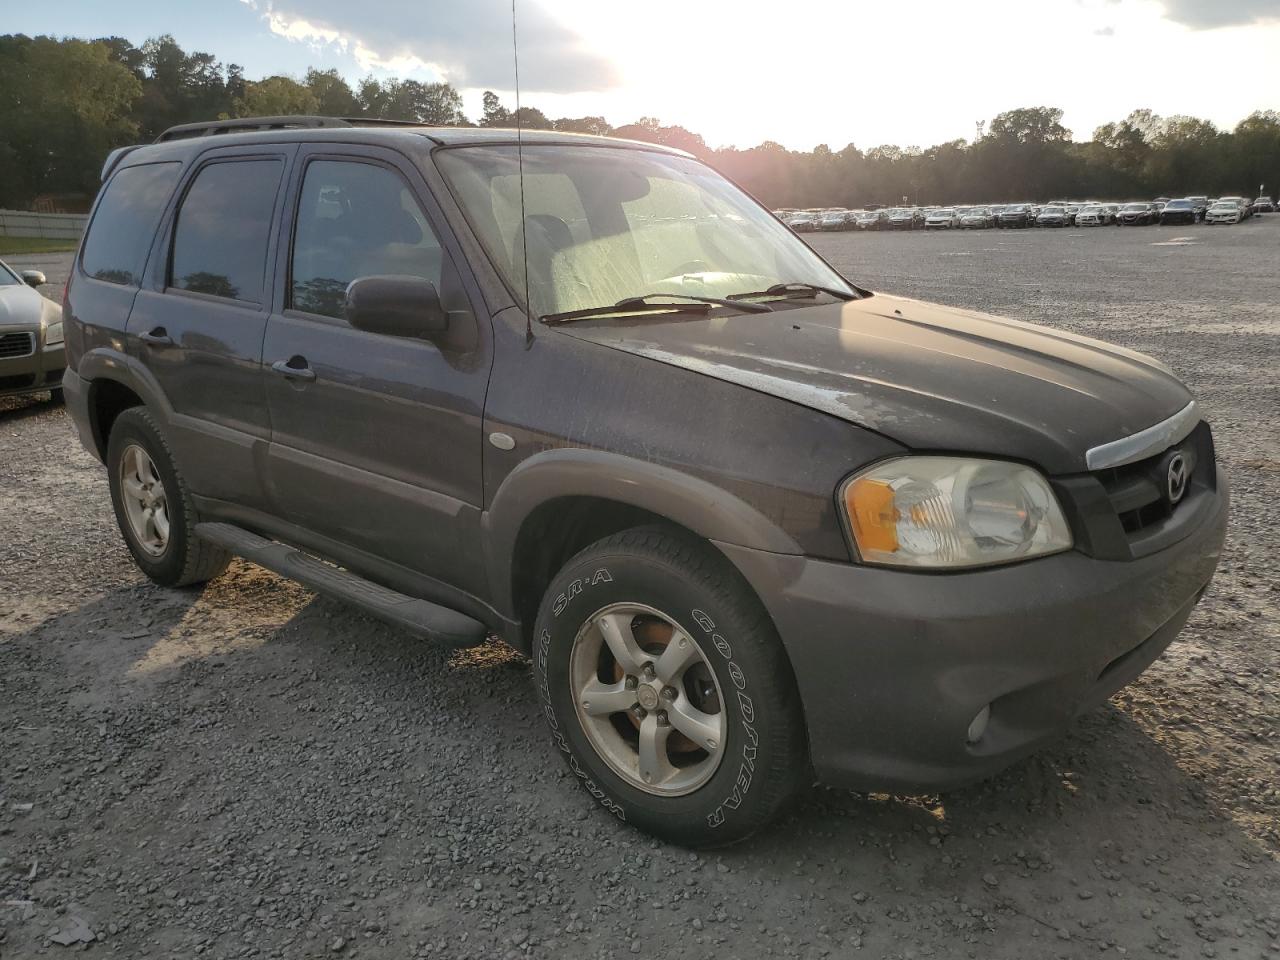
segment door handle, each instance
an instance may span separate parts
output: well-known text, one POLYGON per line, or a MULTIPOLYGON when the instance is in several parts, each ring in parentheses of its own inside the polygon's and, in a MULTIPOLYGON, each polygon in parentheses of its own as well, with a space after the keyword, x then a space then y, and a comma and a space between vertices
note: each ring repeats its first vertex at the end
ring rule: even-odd
POLYGON ((138 336, 143 343, 154 346, 171 346, 175 343, 163 326, 158 326, 138 336))
POLYGON ((309 367, 305 358, 300 356, 295 356, 285 360, 276 361, 270 365, 272 371, 287 378, 310 382, 316 380, 317 376, 314 370, 309 367))

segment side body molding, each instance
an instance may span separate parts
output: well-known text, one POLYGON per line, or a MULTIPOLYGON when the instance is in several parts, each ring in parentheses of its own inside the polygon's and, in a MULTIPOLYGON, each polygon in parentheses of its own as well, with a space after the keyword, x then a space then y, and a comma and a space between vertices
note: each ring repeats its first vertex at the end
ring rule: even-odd
POLYGON ((633 506, 667 518, 708 539, 783 554, 802 554, 799 544, 752 505, 710 482, 665 466, 606 451, 569 448, 560 448, 539 453, 521 462, 502 482, 482 516, 486 562, 495 608, 515 619, 512 591, 512 563, 519 532, 525 520, 540 506, 557 498, 590 497, 633 506))

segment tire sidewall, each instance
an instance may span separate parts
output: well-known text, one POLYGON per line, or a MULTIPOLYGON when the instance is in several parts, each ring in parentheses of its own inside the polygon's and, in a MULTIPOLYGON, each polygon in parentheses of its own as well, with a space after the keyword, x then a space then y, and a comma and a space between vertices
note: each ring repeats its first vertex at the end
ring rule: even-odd
POLYGON ((762 715, 753 682, 764 663, 754 650, 759 638, 742 635, 744 616, 680 576, 678 571, 653 559, 621 554, 600 554, 572 562, 554 578, 538 613, 533 654, 539 699, 554 742, 576 778, 601 805, 619 819, 676 842, 702 846, 731 842, 758 826, 762 788, 753 782, 774 758, 769 757, 768 717, 762 715), (699 647, 717 678, 727 722, 723 757, 711 779, 689 795, 667 797, 651 794, 627 784, 593 748, 579 721, 569 680, 569 659, 577 634, 589 617, 606 607, 621 603, 644 604, 671 618, 699 647))
POLYGON ((178 582, 182 575, 186 557, 186 520, 181 488, 166 448, 154 426, 146 415, 130 410, 121 414, 112 427, 108 443, 107 467, 112 505, 124 540, 136 563, 151 579, 163 584, 178 582), (120 487, 120 463, 124 450, 131 444, 137 444, 145 450, 155 466, 165 490, 166 506, 170 521, 170 533, 164 552, 154 557, 138 544, 123 506, 123 493, 120 487))

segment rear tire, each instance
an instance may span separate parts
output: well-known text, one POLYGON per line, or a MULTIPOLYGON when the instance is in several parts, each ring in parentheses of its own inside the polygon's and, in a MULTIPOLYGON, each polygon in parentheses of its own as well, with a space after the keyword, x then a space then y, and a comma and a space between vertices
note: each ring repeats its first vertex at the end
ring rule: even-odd
POLYGON ((551 581, 537 616, 533 654, 535 682, 553 740, 575 777, 602 806, 618 818, 664 840, 689 847, 723 846, 742 840, 773 820, 812 778, 801 710, 791 668, 773 624, 758 598, 729 562, 710 546, 679 531, 656 526, 631 529, 595 543, 572 558, 551 581))
POLYGON ((197 517, 188 488, 152 415, 142 406, 124 410, 111 425, 106 462, 112 501, 120 531, 137 565, 155 583, 169 587, 203 583, 219 575, 229 565, 231 554, 194 536, 197 517))

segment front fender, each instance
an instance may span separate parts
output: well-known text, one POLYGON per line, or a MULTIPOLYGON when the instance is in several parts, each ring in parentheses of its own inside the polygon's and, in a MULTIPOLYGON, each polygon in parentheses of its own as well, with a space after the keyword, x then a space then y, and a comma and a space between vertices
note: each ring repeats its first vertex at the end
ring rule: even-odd
POLYGON ((668 519, 705 538, 780 554, 800 554, 804 551, 794 539, 752 505, 708 481, 665 466, 606 451, 567 448, 544 451, 522 462, 505 478, 482 515, 486 561, 496 608, 508 614, 514 614, 511 565, 521 527, 535 509, 551 500, 568 497, 591 497, 633 506, 668 519))

